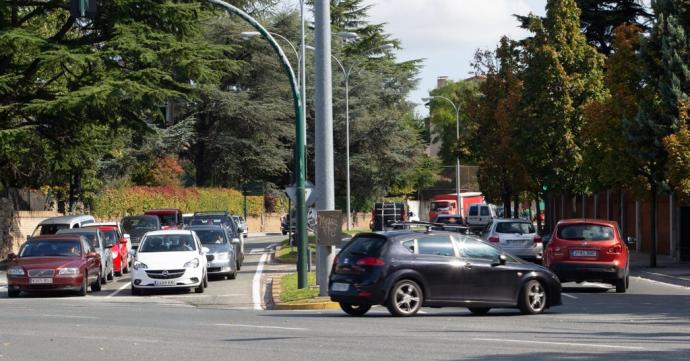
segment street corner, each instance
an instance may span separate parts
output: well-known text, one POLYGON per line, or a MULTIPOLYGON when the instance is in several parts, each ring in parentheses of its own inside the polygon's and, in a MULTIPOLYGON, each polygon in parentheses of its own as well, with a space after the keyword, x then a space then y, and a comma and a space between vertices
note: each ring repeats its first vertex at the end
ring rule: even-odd
POLYGON ((288 302, 281 301, 281 297, 283 286, 281 281, 282 277, 290 273, 283 273, 281 274, 275 274, 269 281, 269 285, 270 293, 267 298, 266 307, 267 310, 334 310, 339 309, 339 304, 331 301, 326 297, 319 297, 309 298, 288 302))

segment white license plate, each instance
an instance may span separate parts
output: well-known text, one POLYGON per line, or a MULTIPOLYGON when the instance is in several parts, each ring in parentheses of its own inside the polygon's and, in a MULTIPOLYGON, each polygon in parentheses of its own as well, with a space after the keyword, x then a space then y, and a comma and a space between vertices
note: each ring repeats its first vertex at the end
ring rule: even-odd
POLYGON ((157 280, 153 283, 157 286, 172 286, 176 285, 176 281, 174 280, 157 280))
POLYGON ((340 292, 346 291, 348 290, 350 285, 345 283, 333 283, 331 287, 332 292, 333 291, 340 292))
POLYGON ((30 278, 30 284, 51 284, 53 283, 53 279, 51 278, 30 278))
POLYGON ((511 245, 521 245, 525 243, 525 240, 508 240, 507 243, 511 245))
POLYGON ((571 256, 576 257, 597 257, 597 251, 593 250, 572 250, 571 252, 571 256))

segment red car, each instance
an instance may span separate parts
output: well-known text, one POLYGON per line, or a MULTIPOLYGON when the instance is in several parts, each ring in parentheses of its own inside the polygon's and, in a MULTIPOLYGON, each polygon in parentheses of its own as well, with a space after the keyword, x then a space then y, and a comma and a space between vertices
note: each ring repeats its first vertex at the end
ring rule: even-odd
POLYGON ((126 239, 117 226, 111 225, 95 225, 93 226, 89 225, 85 227, 94 227, 103 233, 106 246, 113 245, 111 250, 113 257, 113 268, 116 276, 120 276, 124 273, 129 273, 129 251, 126 239))
POLYGON ((34 237, 23 244, 19 251, 18 255, 13 254, 9 255, 10 262, 7 269, 8 291, 8 297, 16 297, 23 291, 36 291, 59 290, 75 291, 82 296, 86 295, 88 286, 93 291, 100 291, 101 287, 100 279, 101 265, 100 256, 84 237, 74 234, 67 234, 63 235, 45 235, 34 237))
POLYGON ((153 209, 144 212, 145 215, 154 215, 158 217, 160 221, 161 230, 168 230, 183 229, 184 224, 182 211, 178 209, 153 209))
POLYGON ((623 293, 629 286, 629 247, 633 247, 635 240, 630 237, 626 243, 623 239, 618 225, 616 221, 580 219, 559 221, 546 248, 544 264, 554 272, 563 283, 573 281, 578 282, 589 281, 610 283, 616 287, 616 292, 623 293))

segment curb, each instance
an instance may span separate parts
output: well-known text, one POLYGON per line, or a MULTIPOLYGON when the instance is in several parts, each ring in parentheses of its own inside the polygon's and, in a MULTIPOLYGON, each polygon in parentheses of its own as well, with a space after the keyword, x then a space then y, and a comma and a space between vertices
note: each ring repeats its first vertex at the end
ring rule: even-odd
POLYGON ((280 279, 284 274, 278 274, 273 277, 271 281, 271 301, 270 306, 266 309, 275 310, 331 310, 340 309, 339 303, 329 301, 308 303, 284 303, 279 301, 279 297, 281 293, 281 284, 280 279))

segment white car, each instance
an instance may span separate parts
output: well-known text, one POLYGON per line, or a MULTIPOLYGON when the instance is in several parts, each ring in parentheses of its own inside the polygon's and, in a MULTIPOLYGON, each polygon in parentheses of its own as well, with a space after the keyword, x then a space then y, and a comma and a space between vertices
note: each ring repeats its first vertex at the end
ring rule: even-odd
POLYGON ((131 278, 131 290, 133 295, 141 295, 143 290, 169 288, 194 288, 196 293, 203 293, 208 284, 207 265, 206 255, 210 250, 202 246, 200 241, 195 232, 187 230, 165 230, 148 232, 144 235, 134 256, 131 278))

